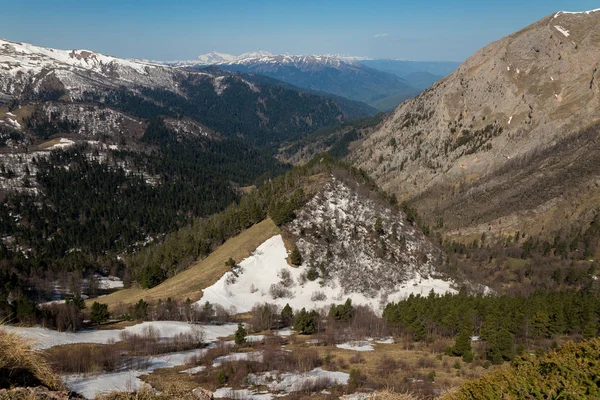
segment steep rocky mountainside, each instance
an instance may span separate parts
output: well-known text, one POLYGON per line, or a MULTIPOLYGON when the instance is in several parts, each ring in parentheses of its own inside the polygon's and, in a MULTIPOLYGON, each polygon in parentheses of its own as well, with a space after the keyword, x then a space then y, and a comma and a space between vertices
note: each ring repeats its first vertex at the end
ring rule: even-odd
POLYGON ((416 98, 401 105, 350 156, 351 160, 369 172, 384 189, 394 192, 402 199, 411 201, 432 223, 455 235, 479 236, 482 232, 509 233, 519 230, 534 234, 548 234, 575 221, 590 221, 600 204, 600 191, 598 153, 598 128, 600 121, 600 86, 598 80, 600 36, 600 11, 579 13, 558 12, 478 51, 449 76, 435 84, 416 98))
POLYGON ((312 159, 315 155, 326 152, 331 155, 341 159, 345 157, 349 154, 351 148, 356 147, 362 140, 373 132, 386 116, 383 112, 372 117, 363 119, 340 125, 320 129, 307 135, 298 136, 283 143, 280 147, 277 157, 282 161, 296 165, 305 163, 312 159))
POLYGON ((369 298, 376 297, 384 299, 415 283, 426 286, 428 279, 443 276, 444 255, 440 248, 434 244, 410 221, 404 213, 384 200, 376 193, 346 176, 344 172, 338 170, 338 177, 332 175, 309 201, 297 212, 294 221, 284 227, 284 231, 289 232, 294 239, 303 258, 308 271, 312 270, 326 285, 333 277, 345 291, 360 293, 369 298))
POLYGON ((437 293, 453 292, 463 285, 477 291, 485 288, 470 283, 461 276, 449 273, 444 251, 420 230, 413 219, 399 208, 386 194, 379 191, 372 181, 358 171, 320 155, 305 166, 294 169, 281 181, 274 183, 277 188, 283 181, 294 191, 288 196, 291 200, 272 201, 268 213, 280 227, 281 234, 269 239, 255 250, 252 256, 242 261, 239 266, 227 272, 214 284, 204 290, 199 305, 209 301, 240 312, 248 311, 256 304, 267 302, 282 305, 289 304, 295 309, 321 307, 350 298, 353 304, 369 304, 380 313, 387 302, 399 300, 412 294, 428 295, 431 290, 437 293))

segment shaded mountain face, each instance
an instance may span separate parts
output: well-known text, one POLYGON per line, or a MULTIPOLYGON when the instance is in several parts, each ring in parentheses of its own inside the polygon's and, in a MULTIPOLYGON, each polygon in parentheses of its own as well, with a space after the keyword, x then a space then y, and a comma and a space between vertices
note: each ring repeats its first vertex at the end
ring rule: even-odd
POLYGON ((478 236, 483 232, 510 233, 518 230, 547 234, 578 220, 590 220, 600 205, 597 161, 600 88, 597 77, 600 42, 600 12, 576 13, 558 12, 480 50, 462 64, 456 71, 415 98, 399 106, 385 122, 349 156, 355 163, 369 172, 384 188, 413 203, 432 221, 442 221, 445 230, 450 234, 478 236))
POLYGON ((261 74, 306 89, 329 93, 374 105, 379 100, 393 95, 406 94, 415 95, 418 90, 397 76, 368 67, 358 62, 344 61, 336 57, 318 56, 272 55, 268 53, 249 53, 235 58, 235 60, 215 62, 221 68, 233 71, 261 74))

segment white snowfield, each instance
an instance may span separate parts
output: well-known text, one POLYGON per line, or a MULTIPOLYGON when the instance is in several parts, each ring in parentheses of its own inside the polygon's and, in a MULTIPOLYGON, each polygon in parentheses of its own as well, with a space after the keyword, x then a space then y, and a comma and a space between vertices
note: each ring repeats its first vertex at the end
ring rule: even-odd
POLYGON ((224 363, 228 362, 239 361, 246 361, 263 362, 263 356, 262 352, 248 352, 246 353, 233 353, 223 356, 215 358, 212 365, 213 367, 217 367, 224 363))
POLYGON ((107 343, 110 341, 121 341, 121 332, 126 332, 136 334, 143 334, 148 327, 151 327, 158 330, 160 338, 172 338, 178 334, 183 333, 190 333, 199 328, 203 330, 204 334, 204 341, 209 342, 215 341, 219 337, 224 337, 232 335, 237 328, 237 324, 213 325, 193 325, 185 322, 171 321, 154 321, 150 322, 145 322, 119 330, 94 330, 74 332, 60 332, 39 327, 26 327, 4 326, 1 328, 7 331, 15 333, 27 338, 31 339, 35 342, 34 347, 40 349, 46 349, 54 346, 78 343, 107 343))
POLYGON ((114 65, 131 69, 140 74, 147 74, 147 67, 157 67, 161 65, 141 61, 122 59, 97 53, 87 50, 62 50, 47 48, 26 43, 8 41, 0 39, 0 49, 2 52, 11 55, 0 55, 0 68, 15 74, 18 72, 22 72, 33 69, 37 72, 49 67, 53 68, 60 65, 66 68, 76 68, 91 69, 98 73, 105 73, 106 69, 114 65))
POLYGON ((332 384, 347 385, 349 378, 349 373, 339 372, 327 371, 320 368, 316 368, 308 372, 302 373, 279 373, 275 371, 258 374, 250 374, 247 379, 249 383, 257 385, 266 385, 270 390, 289 393, 303 390, 309 384, 313 384, 322 379, 328 379, 332 384))
POLYGON ((59 142, 47 148, 46 149, 46 150, 50 150, 63 149, 71 146, 75 144, 75 142, 69 139, 64 138, 60 138, 59 142))
POLYGON ((341 344, 336 345, 336 347, 343 349, 357 351, 362 352, 369 351, 373 351, 375 350, 373 345, 368 341, 351 341, 353 342, 349 342, 341 344))
POLYGON ((239 263, 240 270, 236 271, 237 277, 232 272, 228 272, 224 275, 213 285, 205 289, 202 297, 197 303, 200 307, 206 302, 219 304, 227 308, 235 307, 236 312, 249 312, 254 305, 268 302, 284 307, 288 302, 293 309, 300 309, 304 307, 308 309, 318 308, 335 303, 342 303, 349 297, 355 305, 363 304, 372 306, 374 310, 381 312, 387 302, 400 300, 412 294, 426 295, 432 290, 436 293, 443 294, 447 292, 456 292, 451 287, 449 282, 432 278, 425 279, 417 276, 398 286, 397 291, 383 299, 379 297, 369 298, 360 293, 346 293, 336 280, 322 287, 318 281, 306 281, 303 285, 299 285, 299 277, 306 272, 306 266, 292 267, 286 261, 287 253, 281 235, 276 235, 266 241, 256 249, 251 256, 239 263), (277 285, 281 280, 278 274, 282 270, 288 270, 294 283, 289 289, 292 297, 274 299, 269 292, 271 285, 277 285), (314 292, 322 292, 326 297, 322 300, 314 300, 314 292))
POLYGON ((570 35, 569 30, 567 30, 564 28, 558 25, 555 25, 554 28, 556 29, 566 37, 569 37, 570 35))
POLYGON ((97 275, 96 277, 98 280, 98 284, 99 288, 104 289, 115 289, 122 288, 125 286, 124 285, 123 281, 119 278, 115 276, 110 276, 106 277, 100 276, 97 275))

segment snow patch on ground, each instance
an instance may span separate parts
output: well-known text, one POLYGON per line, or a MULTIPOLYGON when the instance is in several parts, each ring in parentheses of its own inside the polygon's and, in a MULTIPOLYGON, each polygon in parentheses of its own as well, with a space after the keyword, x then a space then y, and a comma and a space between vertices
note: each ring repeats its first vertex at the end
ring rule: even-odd
POLYGON ((303 390, 307 387, 321 380, 329 380, 330 384, 347 385, 349 378, 349 374, 342 372, 327 371, 320 368, 316 368, 308 372, 302 373, 288 373, 268 372, 260 374, 249 374, 247 379, 250 384, 261 385, 267 386, 270 390, 289 393, 303 390))
POLYGON ((348 342, 341 344, 336 345, 337 348, 343 349, 362 352, 369 351, 374 351, 374 346, 368 341, 350 341, 352 342, 348 342))
POLYGON ((283 328, 285 329, 281 329, 274 332, 276 336, 286 337, 295 334, 295 333, 296 332, 289 328, 283 328))
POLYGON ((114 391, 124 391, 131 392, 139 390, 145 383, 138 377, 147 374, 161 368, 172 368, 186 364, 186 362, 190 357, 203 355, 208 349, 198 349, 189 351, 166 354, 154 357, 144 357, 148 362, 148 367, 144 369, 131 370, 113 373, 106 373, 98 375, 75 375, 67 376, 63 378, 68 388, 81 394, 88 399, 96 398, 98 394, 114 391))
POLYGON ((233 353, 223 356, 215 358, 212 365, 213 367, 217 367, 224 363, 228 362, 239 361, 247 361, 262 362, 263 358, 262 352, 250 352, 246 353, 233 353))
POLYGON ((69 147, 75 144, 75 142, 69 139, 64 138, 60 138, 59 142, 47 148, 46 150, 50 150, 61 149, 69 147))
POLYGON ((301 285, 299 283, 301 275, 306 272, 306 265, 296 268, 288 265, 286 260, 287 254, 281 234, 269 239, 256 249, 250 257, 242 261, 236 277, 233 272, 228 272, 213 285, 205 289, 202 297, 196 304, 201 307, 206 302, 219 304, 227 308, 235 307, 236 312, 249 312, 254 305, 267 302, 276 304, 282 307, 289 303, 293 309, 322 307, 334 303, 341 303, 348 298, 352 299, 353 304, 361 304, 370 305, 376 310, 381 311, 381 307, 388 301, 398 301, 412 294, 426 295, 432 290, 437 293, 455 292, 451 287, 449 282, 429 277, 424 278, 417 275, 398 286, 394 292, 387 294, 384 302, 382 297, 368 297, 361 293, 346 292, 335 278, 324 287, 317 281, 307 281, 301 285), (272 285, 277 285, 281 280, 278 274, 280 270, 288 270, 294 283, 289 289, 290 296, 274 299, 269 292, 272 285), (325 294, 325 298, 321 300, 314 300, 314 292, 321 292, 325 294))
POLYGON ((215 399, 223 398, 232 399, 262 400, 270 400, 277 396, 268 392, 260 392, 247 389, 243 389, 235 390, 228 387, 224 387, 216 390, 213 394, 215 399))
POLYGON ((199 367, 195 367, 180 371, 180 373, 195 374, 202 372, 207 368, 204 366, 197 366, 199 367))
POLYGON ((1 328, 35 341, 34 347, 40 349, 46 349, 54 346, 78 343, 106 343, 110 341, 120 341, 121 332, 141 334, 150 327, 158 330, 160 337, 164 339, 172 338, 181 333, 191 333, 196 329, 201 328, 204 332, 204 341, 209 342, 215 341, 219 337, 231 336, 237 328, 237 324, 213 325, 193 325, 185 322, 171 321, 152 321, 142 323, 119 330, 91 330, 75 332, 60 332, 40 327, 26 327, 4 326, 1 328))
POLYGON ((115 276, 111 276, 105 277, 98 275, 96 277, 98 281, 98 287, 101 289, 116 289, 123 288, 124 286, 123 281, 119 278, 115 276))
POLYGON ((570 35, 569 30, 567 30, 558 25, 555 25, 554 28, 556 29, 566 37, 569 37, 570 35))

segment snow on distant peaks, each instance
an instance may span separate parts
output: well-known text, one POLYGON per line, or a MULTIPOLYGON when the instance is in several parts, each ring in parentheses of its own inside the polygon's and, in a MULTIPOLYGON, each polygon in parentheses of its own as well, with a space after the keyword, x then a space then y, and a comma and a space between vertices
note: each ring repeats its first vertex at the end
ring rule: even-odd
POLYGON ((600 8, 596 9, 585 11, 579 12, 561 11, 557 12, 554 16, 554 18, 556 18, 561 14, 584 14, 588 15, 592 13, 600 11, 600 8))
POLYGON ((367 57, 339 54, 311 55, 294 55, 286 53, 282 54, 273 54, 267 51, 259 50, 260 51, 247 52, 236 56, 229 54, 213 52, 208 54, 200 55, 197 60, 187 61, 167 62, 168 65, 178 65, 178 66, 195 64, 206 65, 233 64, 262 63, 296 63, 317 62, 325 64, 334 64, 341 61, 350 63, 365 60, 371 59, 367 57))
POLYGON ((214 64, 223 63, 235 60, 237 57, 233 55, 224 53, 217 53, 219 52, 213 52, 199 56, 197 60, 199 63, 209 65, 214 64))

